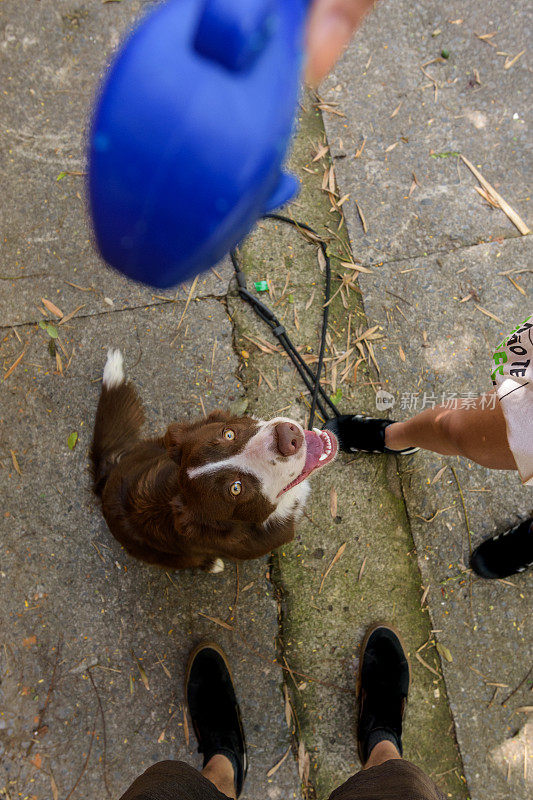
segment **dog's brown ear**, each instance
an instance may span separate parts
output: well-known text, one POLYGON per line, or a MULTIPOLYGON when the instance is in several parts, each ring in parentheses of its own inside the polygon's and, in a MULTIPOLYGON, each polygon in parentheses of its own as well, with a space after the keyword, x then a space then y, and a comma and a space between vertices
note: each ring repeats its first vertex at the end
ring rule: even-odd
POLYGON ((168 427, 163 439, 163 443, 169 454, 172 459, 179 462, 181 458, 181 446, 184 433, 188 426, 186 424, 176 423, 171 423, 168 427))

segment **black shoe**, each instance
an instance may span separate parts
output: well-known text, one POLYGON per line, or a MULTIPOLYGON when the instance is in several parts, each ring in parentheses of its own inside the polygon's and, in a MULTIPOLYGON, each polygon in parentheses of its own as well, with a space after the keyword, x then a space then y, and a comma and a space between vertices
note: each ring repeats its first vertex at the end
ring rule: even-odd
POLYGON ((327 421, 323 427, 333 433, 338 439, 340 449, 346 452, 358 452, 388 454, 400 454, 407 455, 417 452, 419 448, 415 447, 409 447, 402 450, 392 450, 385 446, 385 430, 394 420, 380 419, 358 415, 340 415, 327 421))
POLYGON ((227 757, 233 765, 237 798, 240 795, 247 771, 247 759, 246 746, 239 708, 228 663, 225 655, 219 646, 213 643, 203 643, 198 646, 190 656, 186 674, 185 685, 188 707, 198 742, 198 751, 204 754, 204 767, 214 754, 221 754, 227 757))
POLYGON ((359 754, 362 764, 366 763, 373 748, 379 741, 386 740, 392 741, 402 756, 402 722, 408 694, 410 676, 409 663, 398 635, 388 626, 379 624, 372 626, 366 635, 362 645, 359 665, 358 686, 359 713, 358 722, 358 736, 359 754))
POLYGON ((484 578, 491 579, 504 578, 523 571, 533 565, 533 518, 530 518, 502 533, 485 540, 473 551, 470 561, 470 565, 474 572, 484 578))

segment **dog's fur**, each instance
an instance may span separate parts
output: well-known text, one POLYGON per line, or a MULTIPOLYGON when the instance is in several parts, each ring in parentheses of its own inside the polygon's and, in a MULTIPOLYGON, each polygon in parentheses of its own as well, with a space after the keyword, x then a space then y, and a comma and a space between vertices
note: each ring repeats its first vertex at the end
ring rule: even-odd
POLYGON ((214 411, 205 419, 190 423, 172 423, 162 438, 140 439, 140 432, 144 419, 142 404, 132 384, 124 380, 121 352, 110 350, 104 372, 90 456, 95 493, 101 498, 103 513, 111 532, 130 554, 144 561, 172 569, 198 567, 217 573, 224 568, 222 559, 243 560, 261 556, 293 539, 295 523, 302 512, 309 489, 307 480, 285 491, 291 481, 303 472, 305 458, 305 446, 292 456, 280 455, 280 447, 276 446, 277 424, 287 422, 298 428, 299 441, 303 441, 303 431, 296 422, 279 418, 266 422, 249 417, 234 417, 229 412, 214 411), (239 496, 232 494, 236 480, 239 484, 239 496))

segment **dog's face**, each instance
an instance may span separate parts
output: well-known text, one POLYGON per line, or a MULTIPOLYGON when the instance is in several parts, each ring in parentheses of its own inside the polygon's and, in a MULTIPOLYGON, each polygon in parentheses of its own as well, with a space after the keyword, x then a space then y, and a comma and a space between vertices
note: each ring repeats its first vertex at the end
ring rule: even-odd
POLYGON ((301 490, 296 488, 314 472, 335 459, 338 447, 335 437, 328 431, 304 431, 297 422, 284 418, 276 418, 267 422, 249 417, 235 417, 223 412, 213 412, 207 419, 191 424, 173 424, 169 426, 164 440, 169 453, 179 466, 179 485, 182 502, 204 521, 238 521, 263 523, 283 508, 294 508, 301 490))

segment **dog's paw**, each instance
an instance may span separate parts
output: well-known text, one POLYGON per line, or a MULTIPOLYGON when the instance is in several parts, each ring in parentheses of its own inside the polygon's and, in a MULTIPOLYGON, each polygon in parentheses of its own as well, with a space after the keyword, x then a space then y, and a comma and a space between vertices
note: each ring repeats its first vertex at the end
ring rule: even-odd
POLYGON ((216 558, 207 566, 206 571, 212 574, 216 574, 224 571, 225 566, 223 560, 220 558, 216 558))
POLYGON ((123 358, 121 351, 118 349, 114 350, 109 348, 107 356, 107 360, 104 368, 103 377, 103 385, 108 389, 112 389, 117 387, 124 381, 123 358))

